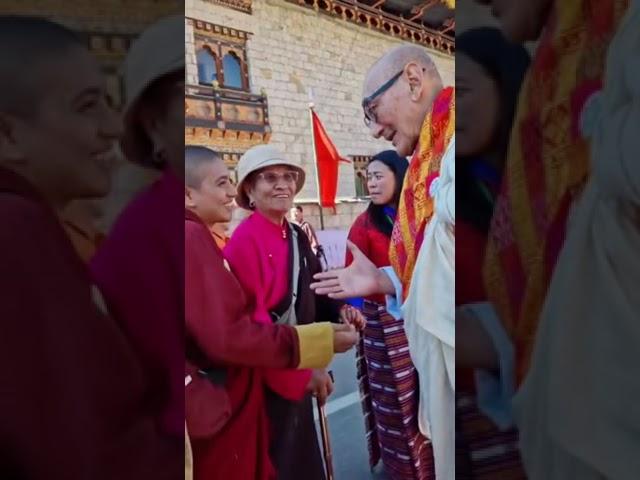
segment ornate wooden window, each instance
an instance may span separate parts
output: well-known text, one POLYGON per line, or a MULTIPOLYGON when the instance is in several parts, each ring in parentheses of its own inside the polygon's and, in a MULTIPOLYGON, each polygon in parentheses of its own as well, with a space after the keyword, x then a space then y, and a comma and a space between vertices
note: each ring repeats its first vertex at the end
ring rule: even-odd
POLYGON ((214 55, 208 47, 204 47, 197 51, 196 55, 198 72, 198 81, 200 85, 212 86, 214 81, 218 81, 218 60, 215 54, 214 55))
POLYGON ((243 83, 241 61, 237 54, 233 51, 229 51, 223 58, 223 86, 227 88, 234 88, 243 89, 243 83))
POLYGON ((246 43, 250 33, 194 19, 188 19, 194 25, 194 35, 199 84, 219 88, 249 92, 248 61, 247 62, 246 43))
POLYGON ((251 92, 249 83, 246 44, 250 33, 192 18, 186 18, 187 26, 193 27, 193 49, 188 48, 187 70, 189 82, 186 86, 185 97, 185 143, 207 145, 223 153, 224 158, 232 172, 240 153, 253 146, 269 142, 271 134, 266 93, 255 94, 251 92))

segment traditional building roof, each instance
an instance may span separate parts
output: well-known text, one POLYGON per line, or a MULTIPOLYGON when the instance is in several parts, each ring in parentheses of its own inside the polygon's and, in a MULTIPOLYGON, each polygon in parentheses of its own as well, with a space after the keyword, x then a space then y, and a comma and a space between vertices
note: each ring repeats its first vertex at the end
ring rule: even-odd
MULTIPOLYGON (((437 50, 449 55, 453 55, 455 50, 455 0, 285 0, 288 2, 312 9, 334 17, 397 37, 420 44, 432 49, 437 50)), ((248 13, 252 13, 252 0, 205 0, 205 1, 248 13)))
POLYGON ((286 0, 296 4, 357 24, 406 40, 414 42, 449 55, 453 55, 455 50, 455 0, 286 0))

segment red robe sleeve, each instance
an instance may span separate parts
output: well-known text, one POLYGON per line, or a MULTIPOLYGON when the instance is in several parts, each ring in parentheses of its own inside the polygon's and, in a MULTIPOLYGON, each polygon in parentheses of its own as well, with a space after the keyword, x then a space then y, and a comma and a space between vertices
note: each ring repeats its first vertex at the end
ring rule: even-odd
POLYGON ((257 367, 293 368, 299 364, 299 351, 297 334, 292 327, 257 323, 250 316, 246 296, 235 278, 224 266, 222 254, 204 225, 192 220, 187 220, 185 224, 185 307, 187 330, 203 353, 215 363, 240 366, 257 367))

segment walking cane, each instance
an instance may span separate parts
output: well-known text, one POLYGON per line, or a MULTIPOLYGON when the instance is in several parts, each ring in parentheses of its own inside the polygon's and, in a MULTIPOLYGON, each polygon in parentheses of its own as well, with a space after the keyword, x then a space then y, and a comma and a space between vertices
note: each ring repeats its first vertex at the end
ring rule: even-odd
MULTIPOLYGON (((316 399, 317 403, 318 418, 320 425, 324 458, 326 476, 326 480, 334 480, 332 458, 332 454, 329 435, 327 417, 324 406, 321 406, 318 399, 316 399)), ((318 246, 316 255, 323 271, 327 271, 329 269, 329 265, 323 247, 319 244, 318 246)), ((334 381, 333 372, 329 371, 328 373, 333 383, 334 381)))
MULTIPOLYGON (((326 414, 324 406, 320 406, 319 400, 317 400, 318 417, 319 419, 321 431, 322 441, 324 457, 327 480, 333 480, 334 478, 333 474, 332 455, 326 414)), ((333 381, 333 375, 332 371, 328 371, 329 375, 333 381)))

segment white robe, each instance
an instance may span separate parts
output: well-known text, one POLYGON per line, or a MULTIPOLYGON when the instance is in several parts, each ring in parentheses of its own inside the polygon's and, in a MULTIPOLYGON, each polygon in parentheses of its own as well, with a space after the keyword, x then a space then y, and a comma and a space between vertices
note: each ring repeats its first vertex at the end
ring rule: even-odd
MULTIPOLYGON (((401 309, 411 357, 418 374, 420 387, 419 424, 421 432, 431 440, 433 444, 436 479, 441 480, 453 480, 455 476, 455 402, 455 264, 454 226, 455 216, 455 137, 453 137, 443 157, 439 178, 432 184, 431 193, 434 198, 434 215, 426 227, 425 236, 419 252, 407 297, 401 309)), ((389 274, 396 285, 396 298, 388 301, 389 311, 393 314, 401 293, 401 287, 395 275, 389 274)))
POLYGON ((640 475, 640 383, 638 355, 640 343, 640 156, 640 0, 634 0, 626 18, 610 46, 604 91, 592 106, 599 114, 588 113, 587 118, 597 118, 592 143, 593 174, 572 215, 564 247, 557 264, 539 326, 530 371, 514 401, 514 413, 520 432, 522 457, 530 480, 578 479, 583 480, 636 480, 640 475))

